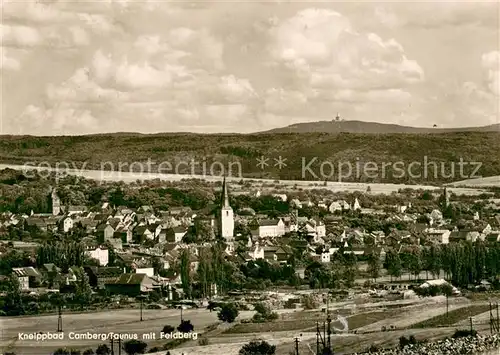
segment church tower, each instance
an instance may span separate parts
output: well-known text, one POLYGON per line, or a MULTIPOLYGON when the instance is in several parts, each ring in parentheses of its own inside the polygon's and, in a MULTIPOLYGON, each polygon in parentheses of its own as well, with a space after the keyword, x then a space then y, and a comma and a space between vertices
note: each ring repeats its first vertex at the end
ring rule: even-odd
POLYGON ((443 203, 444 209, 447 209, 450 204, 450 196, 449 192, 446 187, 444 187, 443 194, 443 203))
POLYGON ((52 207, 52 214, 55 216, 60 214, 61 210, 61 202, 58 195, 57 194, 57 190, 54 188, 52 191, 51 195, 52 207))
POLYGON ((222 188, 221 201, 221 205, 219 225, 219 230, 221 237, 228 241, 232 241, 234 238, 234 216, 233 209, 230 207, 228 193, 225 176, 224 178, 222 188))

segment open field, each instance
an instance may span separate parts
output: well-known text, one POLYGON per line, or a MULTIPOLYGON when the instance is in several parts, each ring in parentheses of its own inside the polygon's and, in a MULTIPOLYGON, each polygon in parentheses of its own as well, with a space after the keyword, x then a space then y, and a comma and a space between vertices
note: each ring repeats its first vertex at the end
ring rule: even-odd
MULTIPOLYGON (((17 170, 23 172, 34 170, 43 172, 50 171, 59 173, 61 175, 69 175, 82 177, 87 179, 99 181, 116 182, 122 181, 128 183, 134 182, 138 180, 151 180, 158 179, 162 181, 179 181, 183 179, 202 179, 213 182, 222 181, 223 177, 221 176, 178 174, 142 173, 125 171, 106 171, 102 170, 70 169, 58 170, 53 168, 8 164, 0 164, 0 170, 7 169, 17 170)), ((353 192, 357 191, 366 192, 369 186, 372 194, 388 194, 403 189, 426 190, 437 190, 441 187, 429 185, 414 185, 383 183, 355 183, 328 181, 326 183, 322 182, 305 180, 280 180, 280 189, 291 188, 295 185, 304 189, 320 188, 330 190, 334 192, 353 192)), ((457 195, 479 195, 486 192, 479 188, 472 188, 456 187, 448 189, 453 193, 457 195)), ((270 184, 275 183, 276 179, 263 179, 232 177, 228 175, 227 180, 231 182, 248 181, 253 181, 256 188, 260 184, 270 184)))
POLYGON ((465 324, 460 322, 465 320, 469 321, 469 317, 474 317, 483 313, 489 309, 489 305, 473 305, 471 306, 458 308, 458 309, 449 310, 448 314, 443 314, 413 325, 412 324, 412 328, 429 328, 445 326, 451 326, 457 323, 465 324))
MULTIPOLYGON (((329 304, 333 321, 339 314, 347 317, 350 333, 334 335, 336 353, 364 350, 374 343, 388 345, 403 335, 440 337, 452 334, 457 325, 436 328, 437 324, 433 320, 447 311, 442 297, 377 302, 370 299, 360 299, 329 304), (409 329, 415 324, 427 321, 431 328, 417 329, 409 329), (393 331, 381 332, 382 327, 395 326, 393 331)), ((134 333, 141 339, 144 334, 155 333, 157 338, 163 326, 169 324, 175 326, 180 322, 180 313, 176 310, 144 310, 144 321, 139 323, 139 309, 80 314, 63 314, 63 324, 66 340, 52 340, 41 343, 17 339, 19 333, 54 332, 57 326, 57 316, 53 315, 48 316, 13 318, 0 318, 0 324, 2 329, 0 347, 2 351, 12 351, 28 355, 47 355, 57 348, 65 346, 83 349, 93 347, 106 342, 101 340, 68 340, 69 332, 114 333, 134 333)), ((256 338, 278 345, 278 354, 287 355, 286 349, 293 350, 293 338, 302 333, 302 345, 307 352, 307 343, 314 347, 316 322, 325 320, 325 313, 319 310, 279 310, 280 317, 276 322, 259 324, 237 322, 233 325, 222 325, 197 338, 206 337, 210 344, 200 347, 197 340, 192 340, 180 345, 178 349, 171 351, 171 355, 211 354, 215 355, 228 354, 237 354, 242 345, 256 338)), ((450 310, 458 315, 452 319, 456 322, 460 321, 459 313, 468 318, 472 313, 483 316, 485 305, 484 301, 474 303, 464 298, 450 299, 450 310)), ((184 319, 190 319, 195 326, 196 331, 201 332, 207 327, 217 323, 217 314, 206 310, 185 310, 184 319)), ((150 348, 164 344, 164 340, 146 340, 150 348)), ((239 320, 251 318, 254 311, 240 312, 239 320)), ((477 329, 486 329, 487 325, 477 323, 477 329)), ((333 328, 341 328, 340 324, 332 322, 333 328)))
POLYGON ((466 180, 454 182, 449 184, 449 186, 453 186, 457 187, 459 186, 476 187, 478 188, 483 187, 496 186, 500 186, 500 176, 492 176, 488 177, 473 179, 466 180))
MULTIPOLYGON (((397 343, 400 336, 414 335, 418 338, 438 339, 453 334, 456 327, 448 327, 417 329, 406 329, 411 325, 436 316, 446 312, 446 306, 443 302, 443 296, 418 300, 408 300, 380 302, 377 308, 377 303, 366 302, 353 308, 352 302, 333 304, 331 309, 339 309, 343 311, 332 311, 332 318, 335 319, 335 314, 351 314, 347 317, 350 332, 346 334, 338 334, 333 336, 333 340, 336 354, 365 350, 372 344, 391 346, 397 343), (391 325, 395 326, 397 330, 382 332, 381 327, 391 325)), ((315 349, 315 325, 317 320, 321 321, 325 319, 325 313, 314 311, 300 311, 288 314, 281 320, 266 324, 239 324, 224 332, 213 336, 208 335, 209 345, 205 346, 198 346, 193 342, 185 343, 178 349, 171 351, 172 355, 187 355, 202 354, 211 355, 221 354, 236 355, 241 347, 253 339, 262 339, 278 346, 277 355, 287 355, 294 350, 293 338, 302 333, 301 353, 311 353, 306 344, 315 349)), ((463 298, 450 299, 450 309, 463 309, 470 307, 470 301, 463 298)), ((484 331, 487 327, 483 324, 477 325, 476 329, 484 331)), ((332 323, 333 328, 337 327, 336 323, 332 323)), ((484 303, 479 306, 484 307, 484 303)))
MULTIPOLYGON (((80 333, 89 332, 96 334, 108 334, 109 332, 135 334, 140 338, 145 334, 153 332, 159 337, 159 333, 166 324, 177 326, 180 322, 180 314, 178 310, 143 310, 143 322, 139 322, 139 310, 121 310, 115 311, 81 314, 73 314, 63 315, 63 327, 65 340, 49 340, 42 342, 27 340, 18 340, 19 333, 55 332, 57 328, 57 315, 30 317, 10 318, 4 317, 0 319, 0 327, 1 331, 0 348, 2 352, 11 351, 28 355, 32 354, 43 355, 47 354, 59 347, 65 346, 84 349, 90 347, 96 347, 100 344, 109 342, 100 340, 69 340, 70 332, 80 333)), ((210 312, 206 310, 184 310, 183 315, 184 319, 190 319, 197 331, 217 322, 216 312, 210 312)), ((252 316, 254 312, 241 312, 240 318, 247 318, 252 316)))

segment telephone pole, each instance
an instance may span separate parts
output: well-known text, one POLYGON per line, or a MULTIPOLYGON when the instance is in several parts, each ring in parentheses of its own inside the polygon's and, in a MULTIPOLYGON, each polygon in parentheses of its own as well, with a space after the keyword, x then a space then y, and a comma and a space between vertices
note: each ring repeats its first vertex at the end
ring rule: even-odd
POLYGON ((59 303, 58 308, 58 321, 57 332, 63 332, 62 317, 61 305, 59 303))
POLYGON ((295 354, 298 355, 299 355, 299 337, 295 337, 295 354))

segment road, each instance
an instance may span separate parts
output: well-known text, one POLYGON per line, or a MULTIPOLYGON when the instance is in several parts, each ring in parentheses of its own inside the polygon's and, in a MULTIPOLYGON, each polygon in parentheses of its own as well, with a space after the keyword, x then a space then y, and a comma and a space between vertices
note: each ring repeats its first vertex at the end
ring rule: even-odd
MULTIPOLYGON (((130 183, 139 180, 151 180, 158 179, 162 181, 179 181, 183 179, 203 179, 209 181, 221 181, 223 177, 219 176, 177 174, 148 173, 150 172, 141 173, 126 171, 111 171, 79 169, 61 169, 10 164, 0 164, 0 170, 7 169, 11 169, 26 172, 35 170, 46 176, 47 171, 57 173, 61 176, 68 175, 78 176, 97 181, 123 182, 130 183)), ((317 188, 323 188, 338 192, 342 191, 353 192, 357 191, 366 192, 369 186, 372 194, 389 194, 398 190, 407 188, 411 189, 432 190, 440 189, 440 187, 425 185, 388 184, 378 183, 355 183, 328 181, 326 185, 321 181, 291 180, 280 180, 280 186, 284 188, 296 185, 306 189, 317 188)), ((458 195, 478 195, 485 192, 483 190, 475 188, 464 188, 453 187, 448 190, 458 195)), ((271 184, 275 183, 276 179, 263 179, 232 177, 227 177, 228 181, 238 182, 242 180, 258 182, 264 184, 271 184)))
MULTIPOLYGON (((110 342, 101 340, 80 340, 70 339, 70 333, 82 333, 89 332, 93 334, 107 334, 111 332, 136 335, 138 339, 143 340, 143 335, 153 332, 157 340, 164 325, 171 325, 175 327, 180 323, 180 310, 143 310, 143 319, 140 323, 140 313, 139 309, 129 310, 105 311, 96 313, 74 314, 63 315, 63 340, 47 340, 40 342, 33 340, 19 340, 19 334, 26 334, 42 332, 49 333, 56 333, 57 327, 57 315, 12 318, 4 317, 0 318, 0 353, 10 351, 25 355, 46 355, 50 354, 59 347, 78 348, 78 349, 95 348, 100 344, 110 342)), ((197 310, 183 310, 183 319, 190 319, 196 330, 200 331, 204 328, 217 322, 217 314, 204 309, 197 310)), ((250 318, 254 312, 240 312, 240 318, 250 318)))

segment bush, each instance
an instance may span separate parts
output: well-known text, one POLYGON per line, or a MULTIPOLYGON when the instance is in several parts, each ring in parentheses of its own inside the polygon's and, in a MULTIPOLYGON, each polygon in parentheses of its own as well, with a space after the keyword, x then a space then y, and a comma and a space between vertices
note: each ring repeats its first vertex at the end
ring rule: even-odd
POLYGON ((275 355, 276 351, 276 346, 270 344, 264 341, 258 341, 254 340, 249 343, 244 345, 239 351, 239 355, 275 355))
POLYGON ((275 312, 271 312, 271 311, 268 306, 267 306, 263 303, 258 303, 254 305, 254 307, 257 313, 254 315, 253 320, 254 323, 260 323, 268 321, 272 321, 275 320, 279 318, 278 314, 275 312))
POLYGON ((194 326, 192 325, 190 320, 183 320, 177 328, 178 331, 184 333, 189 333, 194 331, 194 326))
POLYGON ((200 338, 198 342, 200 346, 205 346, 209 344, 209 342, 208 338, 200 338))
POLYGON ((166 334, 173 333, 175 331, 175 327, 174 327, 170 325, 165 325, 162 330, 163 333, 166 334))
POLYGON ((409 338, 404 337, 406 336, 401 336, 399 339, 399 344, 401 348, 403 348, 409 345, 414 345, 418 343, 416 339, 412 334, 409 338))
POLYGON ((129 355, 144 354, 145 351, 147 347, 147 343, 137 340, 133 339, 128 341, 123 344, 123 348, 125 352, 129 355))
POLYGON ((221 321, 225 322, 230 323, 234 322, 237 317, 239 313, 238 309, 234 303, 229 303, 224 305, 223 305, 219 313, 218 312, 218 317, 221 321))
POLYGON ((302 301, 304 309, 308 310, 317 308, 318 306, 314 300, 312 296, 308 295, 309 296, 305 296, 302 301))
POLYGON ((95 353, 97 355, 109 355, 111 352, 107 344, 102 344, 98 346, 95 353))
POLYGON ((453 336, 453 338, 457 338, 468 337, 472 336, 473 337, 477 336, 477 330, 463 329, 461 330, 456 330, 453 336))
POLYGON ((376 353, 380 351, 380 348, 374 344, 373 344, 369 347, 371 348, 368 348, 367 352, 370 353, 376 353))

